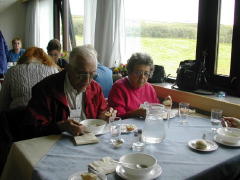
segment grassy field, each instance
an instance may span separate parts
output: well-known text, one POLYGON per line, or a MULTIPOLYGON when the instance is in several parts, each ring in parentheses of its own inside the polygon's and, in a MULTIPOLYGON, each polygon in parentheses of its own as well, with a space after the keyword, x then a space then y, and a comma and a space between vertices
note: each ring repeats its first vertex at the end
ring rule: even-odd
MULTIPOLYGON (((141 45, 142 43, 141 51, 145 52, 151 55, 153 59, 155 64, 162 65, 164 66, 166 73, 167 74, 171 74, 172 76, 176 76, 176 71, 179 65, 180 61, 190 59, 190 60, 194 60, 195 59, 196 47, 196 40, 186 39, 180 39, 158 38, 153 38, 141 37, 141 45)), ((231 45, 227 43, 221 43, 219 47, 219 61, 217 71, 218 74, 228 75, 229 74, 230 66, 230 61, 231 45)), ((83 40, 83 38, 79 36, 78 35, 76 39, 78 45, 82 44, 83 40)), ((128 49, 133 45, 129 42, 130 45, 129 48, 127 43, 127 49, 128 49)))
MULTIPOLYGON (((186 39, 182 39, 148 38, 141 38, 142 40, 142 50, 148 53, 152 56, 153 59, 155 64, 163 65, 165 68, 166 74, 170 74, 174 76, 176 76, 176 69, 178 68, 180 61, 189 59, 193 60, 195 59, 196 47, 196 40, 186 39)), ((220 43, 219 50, 219 61, 217 71, 218 74, 222 74, 227 75, 229 74, 230 66, 230 58, 231 48, 230 44, 224 43, 220 43)))

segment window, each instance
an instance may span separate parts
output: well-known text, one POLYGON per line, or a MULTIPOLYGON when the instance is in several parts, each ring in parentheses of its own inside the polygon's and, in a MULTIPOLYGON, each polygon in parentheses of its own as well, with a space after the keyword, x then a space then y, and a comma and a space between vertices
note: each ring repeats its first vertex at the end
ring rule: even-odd
POLYGON ((222 0, 221 6, 220 21, 219 45, 218 56, 217 64, 216 69, 216 74, 228 76, 230 75, 231 56, 232 38, 233 27, 234 13, 234 0, 222 0))
POLYGON ((126 34, 126 50, 127 48, 126 59, 127 59, 135 52, 144 52, 149 54, 153 59, 155 64, 162 65, 164 66, 166 73, 176 77, 176 71, 179 65, 180 61, 188 59, 194 60, 196 55, 197 24, 198 20, 198 0, 158 0, 133 0, 129 1, 125 1, 126 34))
POLYGON ((71 12, 73 25, 74 35, 75 33, 76 45, 78 46, 83 44, 83 32, 84 14, 84 0, 69 0, 71 12))

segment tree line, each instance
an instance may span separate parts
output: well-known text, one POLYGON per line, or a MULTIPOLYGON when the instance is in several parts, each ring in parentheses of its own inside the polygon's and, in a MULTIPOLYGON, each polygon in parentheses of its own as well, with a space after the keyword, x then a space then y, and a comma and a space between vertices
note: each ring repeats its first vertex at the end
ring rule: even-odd
MULTIPOLYGON (((126 32, 127 36, 136 37, 142 37, 163 38, 173 38, 192 39, 196 39, 197 37, 197 24, 191 23, 175 23, 153 22, 148 22, 144 21, 136 23, 137 22, 132 21, 128 21, 126 24, 126 32)), ((219 39, 221 43, 231 43, 232 37, 232 27, 227 25, 221 25, 220 35, 219 39)), ((74 28, 75 35, 82 36, 83 34, 83 24, 84 18, 81 16, 73 16, 73 20, 74 28)))

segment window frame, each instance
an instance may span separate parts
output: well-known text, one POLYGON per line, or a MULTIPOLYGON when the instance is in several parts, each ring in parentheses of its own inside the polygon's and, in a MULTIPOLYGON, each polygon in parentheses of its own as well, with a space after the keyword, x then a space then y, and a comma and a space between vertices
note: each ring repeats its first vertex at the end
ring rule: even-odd
POLYGON ((207 78, 209 83, 214 90, 223 90, 231 92, 233 89, 231 80, 235 77, 240 77, 240 72, 237 67, 240 67, 240 55, 237 48, 240 47, 240 20, 239 22, 240 16, 240 0, 235 0, 234 15, 233 31, 232 40, 231 61, 230 68, 230 76, 218 75, 215 74, 216 70, 215 68, 217 63, 218 57, 218 46, 219 40, 220 22, 221 0, 199 0, 199 9, 198 32, 197 38, 196 59, 202 59, 202 55, 203 51, 207 51, 208 54, 206 58, 206 62, 207 78))

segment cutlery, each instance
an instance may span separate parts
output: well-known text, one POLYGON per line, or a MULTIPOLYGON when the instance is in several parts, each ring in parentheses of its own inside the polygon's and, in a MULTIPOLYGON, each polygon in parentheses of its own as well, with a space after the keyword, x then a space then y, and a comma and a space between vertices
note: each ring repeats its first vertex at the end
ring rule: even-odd
POLYGON ((148 166, 143 164, 139 164, 127 163, 113 160, 112 162, 120 164, 126 165, 130 167, 139 168, 137 169, 144 168, 148 168, 148 166))

